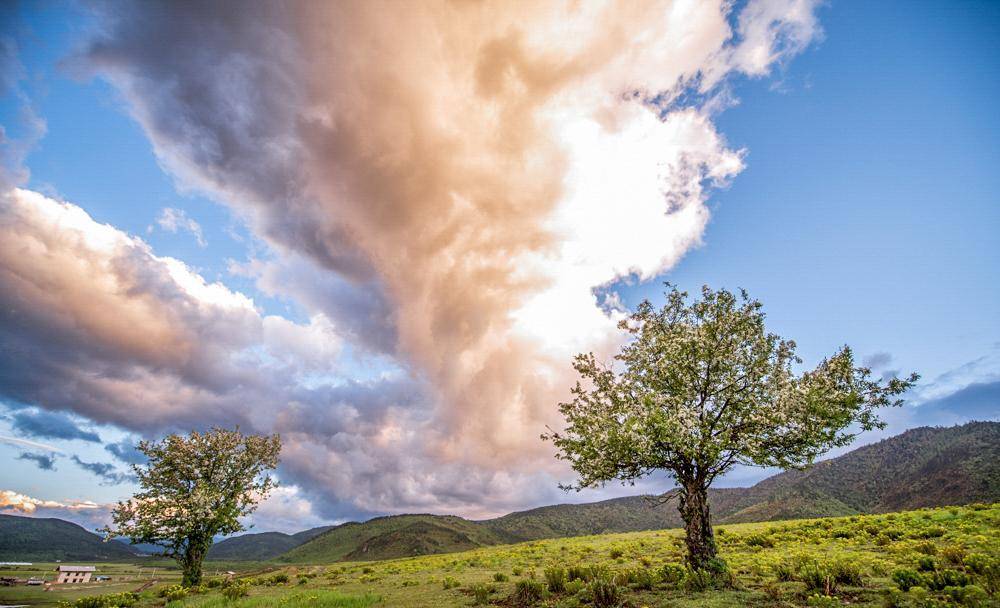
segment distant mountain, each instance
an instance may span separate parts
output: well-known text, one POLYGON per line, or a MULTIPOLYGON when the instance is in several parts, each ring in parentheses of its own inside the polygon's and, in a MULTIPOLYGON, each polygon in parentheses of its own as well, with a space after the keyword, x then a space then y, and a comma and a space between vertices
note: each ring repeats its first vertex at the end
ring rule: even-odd
POLYGON ((333 527, 325 526, 310 529, 291 535, 278 532, 270 532, 246 534, 233 537, 220 541, 213 545, 206 558, 213 560, 245 560, 262 561, 271 559, 285 553, 333 527))
MULTIPOLYGON (((918 428, 820 463, 804 471, 787 471, 764 480, 751 488, 710 489, 710 500, 716 524, 849 515, 968 503, 1000 501, 1000 422, 975 422, 950 428, 918 428)), ((452 516, 415 515, 392 516, 337 526, 279 557, 282 562, 326 562, 342 560, 371 560, 464 550, 478 546, 538 539, 677 527, 682 524, 675 503, 657 505, 647 497, 635 496, 590 503, 554 505, 513 513, 494 519, 475 522, 452 516)))
MULTIPOLYGON (((976 502, 1000 502, 1000 422, 976 422, 949 428, 918 428, 820 463, 804 471, 786 471, 748 488, 712 489, 709 496, 716 524, 873 513, 976 502)), ((351 560, 372 560, 451 552, 491 545, 549 538, 679 527, 681 523, 675 503, 656 505, 646 497, 634 496, 592 503, 553 505, 509 514, 492 520, 472 521, 453 516, 400 515, 307 530, 294 535, 271 532, 241 535, 217 543, 208 554, 210 559, 280 560, 284 562, 317 563, 351 560)), ((123 543, 102 543, 99 537, 70 522, 0 515, 0 561, 109 560, 130 558, 136 550, 123 543)))
POLYGON ((53 518, 39 518, 4 515, 0 515, 0 561, 111 561, 133 559, 138 551, 133 550, 124 544, 116 542, 104 542, 102 537, 88 531, 76 524, 53 518))

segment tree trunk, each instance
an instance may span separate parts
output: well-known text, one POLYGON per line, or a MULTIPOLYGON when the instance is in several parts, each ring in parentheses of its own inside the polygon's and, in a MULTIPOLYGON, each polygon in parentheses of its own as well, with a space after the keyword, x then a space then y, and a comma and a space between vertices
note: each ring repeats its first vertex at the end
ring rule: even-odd
POLYGON ((679 510, 685 525, 686 541, 688 552, 688 565, 694 569, 713 569, 710 561, 717 557, 717 551, 711 521, 710 509, 707 494, 707 487, 696 482, 683 484, 680 496, 679 510))
POLYGON ((202 564, 208 548, 204 542, 190 541, 184 553, 179 559, 183 575, 181 586, 187 587, 191 587, 200 585, 202 578, 202 564))

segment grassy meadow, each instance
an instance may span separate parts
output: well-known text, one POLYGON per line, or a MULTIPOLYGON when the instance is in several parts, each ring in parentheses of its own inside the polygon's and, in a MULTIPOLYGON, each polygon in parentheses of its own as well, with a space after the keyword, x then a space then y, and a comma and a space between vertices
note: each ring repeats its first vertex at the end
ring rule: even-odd
MULTIPOLYGON (((686 572, 681 566, 684 551, 683 536, 679 529, 546 540, 472 550, 467 552, 371 562, 342 562, 308 565, 242 565, 243 571, 232 583, 210 575, 202 589, 183 591, 176 587, 176 573, 133 597, 75 601, 76 608, 96 608, 133 603, 136 607, 199 608, 357 608, 371 606, 430 608, 480 605, 572 607, 580 606, 681 607, 882 606, 897 607, 997 606, 1000 589, 1000 504, 933 509, 878 515, 718 526, 718 547, 730 571, 715 577, 686 572)), ((81 597, 81 590, 59 590, 28 596, 11 596, 12 588, 0 588, 0 604, 52 605, 81 597)), ((216 563, 208 563, 207 574, 223 569, 216 563)), ((102 591, 118 592, 123 585, 101 587, 102 591)))

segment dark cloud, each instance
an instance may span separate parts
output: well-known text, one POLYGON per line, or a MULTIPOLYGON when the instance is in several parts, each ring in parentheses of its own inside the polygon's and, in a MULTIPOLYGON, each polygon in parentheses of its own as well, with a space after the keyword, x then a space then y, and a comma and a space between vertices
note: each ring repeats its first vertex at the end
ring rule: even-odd
POLYGON ((74 455, 70 459, 82 468, 89 471, 102 479, 102 485, 116 485, 131 481, 136 481, 134 475, 121 472, 111 463, 91 462, 82 461, 78 456, 74 455))
MULTIPOLYGON (((74 418, 64 413, 32 409, 24 409, 16 412, 11 416, 11 425, 13 430, 30 437, 52 439, 80 440, 90 442, 101 442, 100 436, 95 432, 82 429, 74 418)), ((6 358, 0 355, 0 361, 6 358)), ((0 372, 0 377, 4 376, 0 372)))
POLYGON ((119 460, 127 464, 145 464, 148 460, 147 456, 137 449, 137 441, 126 438, 116 443, 106 444, 105 449, 119 460))
POLYGON ((52 455, 46 455, 34 453, 26 453, 22 453, 18 456, 18 460, 33 461, 41 470, 55 470, 55 457, 52 455))
POLYGON ((945 396, 927 401, 916 407, 921 416, 930 419, 945 418, 949 419, 956 418, 962 421, 982 420, 997 420, 1000 416, 1000 381, 974 383, 945 396))

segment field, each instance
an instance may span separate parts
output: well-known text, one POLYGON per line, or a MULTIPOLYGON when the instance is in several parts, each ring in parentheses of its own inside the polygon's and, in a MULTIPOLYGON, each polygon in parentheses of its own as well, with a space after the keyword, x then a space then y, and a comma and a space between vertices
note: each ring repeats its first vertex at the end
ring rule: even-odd
MULTIPOLYGON (((977 505, 879 515, 718 526, 720 552, 730 571, 714 578, 686 573, 680 566, 683 553, 682 532, 669 530, 548 540, 479 549, 460 553, 372 562, 343 562, 321 565, 254 567, 237 578, 237 591, 226 592, 218 577, 198 593, 168 593, 175 579, 166 579, 141 594, 135 606, 167 606, 171 608, 357 608, 371 606, 429 608, 480 605, 573 607, 578 606, 686 607, 875 606, 923 607, 942 606, 996 606, 1000 584, 1000 505, 977 505), (229 600, 243 592, 249 596, 229 600)), ((79 596, 82 590, 61 590, 27 596, 10 596, 12 588, 0 588, 0 603, 52 604, 79 596)), ((100 604, 92 602, 79 608, 96 608, 100 604)), ((222 569, 212 562, 209 573, 222 569)), ((107 585, 102 591, 119 591, 107 585)))

